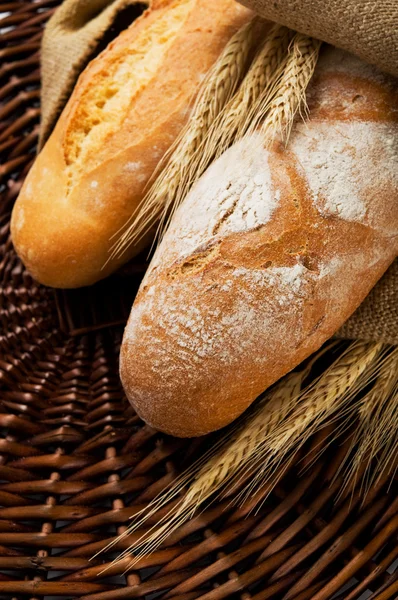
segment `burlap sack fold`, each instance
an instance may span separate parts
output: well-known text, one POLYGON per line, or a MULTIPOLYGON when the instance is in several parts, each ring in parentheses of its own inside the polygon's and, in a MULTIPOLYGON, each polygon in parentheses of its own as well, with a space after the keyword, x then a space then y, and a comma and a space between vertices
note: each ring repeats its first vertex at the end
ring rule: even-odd
MULTIPOLYGON (((398 0, 239 0, 256 10, 263 16, 346 49, 392 73, 398 74, 398 0)), ((80 73, 119 12, 129 5, 138 5, 142 8, 151 3, 134 0, 65 0, 47 24, 42 43, 42 104, 41 143, 47 138, 59 114, 67 100, 80 73)), ((355 313, 338 332, 339 337, 382 341, 386 343, 398 344, 398 261, 397 259, 355 313)))
POLYGON ((238 0, 244 5, 254 10, 263 17, 351 52, 368 62, 374 64, 393 75, 398 76, 398 0, 238 0))
POLYGON ((135 0, 64 0, 47 24, 43 35, 41 57, 41 76, 42 80, 41 97, 41 122, 39 147, 41 147, 51 132, 56 120, 69 97, 79 75, 91 57, 99 42, 112 25, 118 13, 130 5, 137 5, 143 9, 148 3, 135 0))

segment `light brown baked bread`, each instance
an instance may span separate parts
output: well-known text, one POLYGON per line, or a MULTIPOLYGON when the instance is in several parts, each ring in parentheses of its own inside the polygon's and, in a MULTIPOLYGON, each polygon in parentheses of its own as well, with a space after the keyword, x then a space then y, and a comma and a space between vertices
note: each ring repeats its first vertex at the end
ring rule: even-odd
POLYGON ((195 92, 206 73, 219 56, 232 35, 253 16, 252 12, 231 0, 156 0, 148 10, 100 54, 84 71, 53 133, 30 171, 14 208, 11 225, 14 245, 19 255, 34 277, 42 283, 56 287, 76 287, 90 284, 104 277, 140 251, 148 239, 129 249, 120 260, 112 260, 104 270, 113 241, 112 237, 135 211, 143 198, 146 186, 160 159, 170 146, 187 120, 195 92))
POLYGON ((198 436, 224 426, 240 415, 259 394, 313 352, 338 329, 361 302, 398 253, 398 135, 397 90, 394 82, 343 51, 327 48, 322 55, 308 93, 310 121, 296 123, 287 147, 276 141, 268 151, 259 132, 235 144, 205 172, 180 207, 145 276, 125 331, 121 354, 121 376, 125 391, 140 416, 153 427, 178 436, 198 436))

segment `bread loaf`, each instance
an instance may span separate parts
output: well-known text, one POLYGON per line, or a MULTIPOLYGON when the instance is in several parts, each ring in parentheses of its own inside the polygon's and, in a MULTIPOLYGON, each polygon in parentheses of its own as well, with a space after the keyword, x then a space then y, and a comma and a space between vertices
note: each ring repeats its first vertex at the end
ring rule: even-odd
POLYGON ((207 71, 216 60, 233 34, 252 17, 252 12, 230 0, 156 0, 148 10, 112 43, 84 71, 53 133, 30 171, 14 208, 11 225, 13 242, 19 255, 34 277, 42 283, 56 287, 76 287, 90 284, 104 277, 141 250, 149 239, 130 249, 121 259, 110 261, 104 270, 113 241, 112 237, 135 211, 143 198, 146 186, 161 158, 175 139, 188 117, 194 94, 207 71))
POLYGON ((310 122, 297 122, 287 146, 277 141, 268 149, 259 131, 232 146, 205 172, 181 205, 145 276, 126 327, 121 352, 121 376, 125 391, 140 416, 153 427, 178 436, 199 436, 226 425, 242 413, 259 394, 322 345, 355 310, 398 253, 398 135, 397 90, 394 82, 349 54, 329 47, 323 52, 308 93, 310 122))

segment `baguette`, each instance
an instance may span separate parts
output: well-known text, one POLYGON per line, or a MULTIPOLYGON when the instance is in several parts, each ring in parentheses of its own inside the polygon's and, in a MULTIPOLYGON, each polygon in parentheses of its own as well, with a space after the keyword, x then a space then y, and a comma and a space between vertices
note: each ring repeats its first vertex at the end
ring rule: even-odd
POLYGON ((156 0, 151 7, 97 57, 84 71, 50 138, 35 162, 23 186, 13 212, 11 224, 12 237, 17 253, 33 276, 40 282, 53 287, 67 288, 89 285, 104 277, 138 253, 149 241, 148 237, 129 249, 120 259, 108 261, 113 236, 136 210, 144 196, 146 186, 161 158, 171 145, 187 120, 195 91, 234 33, 252 18, 254 13, 231 0, 156 0))
POLYGON ((268 148, 261 133, 256 132, 233 145, 205 172, 183 202, 155 255, 132 308, 122 344, 120 374, 127 395, 140 416, 153 427, 181 437, 199 436, 224 426, 241 414, 259 394, 321 346, 350 316, 398 254, 398 137, 397 90, 395 82, 347 53, 329 47, 323 52, 308 91, 309 123, 296 122, 287 146, 277 140, 268 148))

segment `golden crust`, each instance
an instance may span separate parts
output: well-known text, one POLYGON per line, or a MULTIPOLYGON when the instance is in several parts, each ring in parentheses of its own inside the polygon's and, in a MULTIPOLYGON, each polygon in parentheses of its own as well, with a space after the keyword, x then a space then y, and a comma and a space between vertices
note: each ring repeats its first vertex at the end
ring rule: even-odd
MULTIPOLYGON (((203 75, 215 61, 232 35, 251 17, 252 13, 232 0, 221 0, 215 4, 206 0, 172 0, 156 3, 155 7, 147 11, 123 33, 97 58, 84 71, 53 133, 30 171, 14 208, 11 225, 14 245, 23 262, 37 280, 47 285, 66 288, 88 285, 106 276, 139 252, 149 241, 148 237, 125 253, 122 259, 112 261, 103 269, 114 241, 112 237, 138 207, 144 195, 146 185, 160 159, 170 146, 187 120, 193 94, 203 75), (86 120, 90 127, 98 121, 95 105, 101 95, 109 86, 107 72, 130 51, 136 51, 152 26, 156 33, 147 44, 149 49, 159 46, 156 25, 163 18, 166 30, 168 15, 172 8, 183 4, 187 10, 177 14, 181 26, 173 20, 174 36, 170 43, 166 42, 164 55, 156 54, 156 67, 145 80, 145 85, 135 85, 133 97, 118 100, 113 121, 97 137, 97 130, 91 133, 90 141, 81 162, 76 148, 81 142, 86 120)), ((118 77, 123 79, 123 63, 118 77)), ((131 76, 135 72, 132 63, 131 76)))

